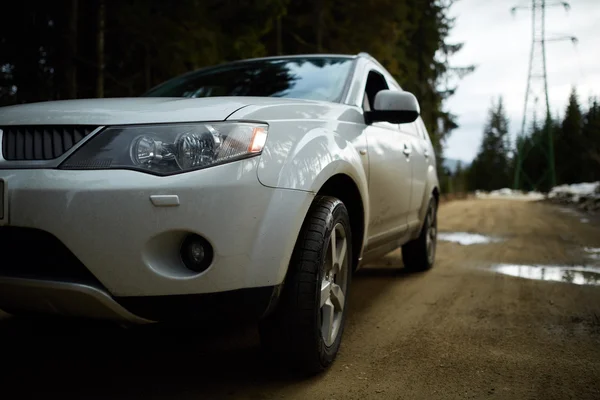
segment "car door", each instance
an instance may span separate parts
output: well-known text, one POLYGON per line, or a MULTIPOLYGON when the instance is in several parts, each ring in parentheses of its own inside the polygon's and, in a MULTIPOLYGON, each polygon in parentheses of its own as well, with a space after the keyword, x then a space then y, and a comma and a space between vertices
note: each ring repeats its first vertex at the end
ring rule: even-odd
POLYGON ((409 211, 407 216, 407 220, 409 228, 415 228, 420 226, 419 215, 423 202, 425 192, 428 166, 430 156, 427 142, 423 138, 419 125, 420 116, 418 120, 412 123, 400 124, 400 130, 406 134, 410 143, 410 153, 409 157, 412 168, 411 197, 409 211))
MULTIPOLYGON (((369 163, 369 190, 370 210, 369 233, 369 249, 401 237, 407 230, 407 219, 410 209, 411 183, 412 175, 410 159, 407 149, 411 146, 411 139, 407 134, 400 131, 397 124, 392 124, 385 122, 378 122, 367 125, 365 130, 367 139, 369 163)), ((370 111, 376 91, 389 88, 382 74, 374 70, 369 70, 363 104, 364 111, 370 111)))
MULTIPOLYGON (((417 120, 411 123, 399 124, 400 131, 404 134, 409 145, 409 149, 404 151, 408 153, 407 157, 411 165, 411 189, 410 204, 407 216, 407 222, 409 229, 419 228, 421 224, 419 217, 420 212, 423 202, 427 180, 427 173, 432 150, 429 143, 426 130, 421 118, 419 116, 417 120)), ((400 86, 392 79, 388 78, 388 84, 391 90, 401 91, 400 86)))

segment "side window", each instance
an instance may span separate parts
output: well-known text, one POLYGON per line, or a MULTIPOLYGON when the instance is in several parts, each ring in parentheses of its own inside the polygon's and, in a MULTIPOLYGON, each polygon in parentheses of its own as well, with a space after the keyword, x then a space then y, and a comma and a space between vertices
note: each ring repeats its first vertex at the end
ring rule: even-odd
POLYGON ((377 93, 381 90, 389 89, 387 83, 383 75, 373 70, 369 72, 367 79, 363 101, 363 107, 365 111, 369 111, 373 109, 375 97, 377 93))

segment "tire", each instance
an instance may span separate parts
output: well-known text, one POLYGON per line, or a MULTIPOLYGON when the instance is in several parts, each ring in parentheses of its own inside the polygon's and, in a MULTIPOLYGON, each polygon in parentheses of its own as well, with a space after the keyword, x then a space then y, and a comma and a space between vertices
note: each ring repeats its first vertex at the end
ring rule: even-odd
POLYGON ((423 271, 428 270, 433 267, 435 260, 435 255, 437 244, 437 203, 434 197, 431 197, 428 206, 427 214, 418 238, 411 241, 402 246, 402 255, 405 268, 410 271, 423 271))
POLYGON ((346 301, 352 273, 352 239, 347 209, 341 201, 333 197, 317 196, 311 207, 305 220, 293 252, 279 303, 273 313, 258 324, 263 347, 280 362, 287 364, 293 369, 303 373, 314 374, 325 370, 334 360, 339 350, 346 317, 346 301), (335 257, 332 243, 336 242, 335 257))

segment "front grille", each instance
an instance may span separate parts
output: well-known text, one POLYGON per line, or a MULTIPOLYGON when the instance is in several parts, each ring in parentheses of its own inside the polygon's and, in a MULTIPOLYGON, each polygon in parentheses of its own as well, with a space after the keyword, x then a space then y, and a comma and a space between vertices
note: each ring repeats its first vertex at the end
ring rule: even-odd
POLYGON ((9 126, 0 128, 3 132, 2 141, 2 153, 5 160, 13 161, 34 160, 51 160, 59 157, 69 150, 98 127, 93 126, 9 126))
POLYGON ((98 287, 103 287, 92 274, 62 242, 50 233, 41 230, 17 227, 0 227, 0 276, 7 277, 13 277, 72 282, 88 284, 98 287))

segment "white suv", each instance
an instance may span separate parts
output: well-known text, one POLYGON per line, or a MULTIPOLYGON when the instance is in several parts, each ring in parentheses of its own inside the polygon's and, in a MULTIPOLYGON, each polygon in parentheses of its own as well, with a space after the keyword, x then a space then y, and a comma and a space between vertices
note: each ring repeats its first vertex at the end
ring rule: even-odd
POLYGON ((436 237, 436 212, 439 193, 434 152, 413 95, 403 91, 389 73, 369 55, 313 55, 245 60, 195 71, 162 84, 140 98, 101 99, 58 101, 0 108, 0 308, 12 314, 48 313, 119 320, 133 323, 176 320, 244 317, 258 320, 265 346, 307 371, 321 371, 332 362, 340 346, 352 273, 362 264, 402 245, 405 268, 424 271, 434 264, 436 237))

